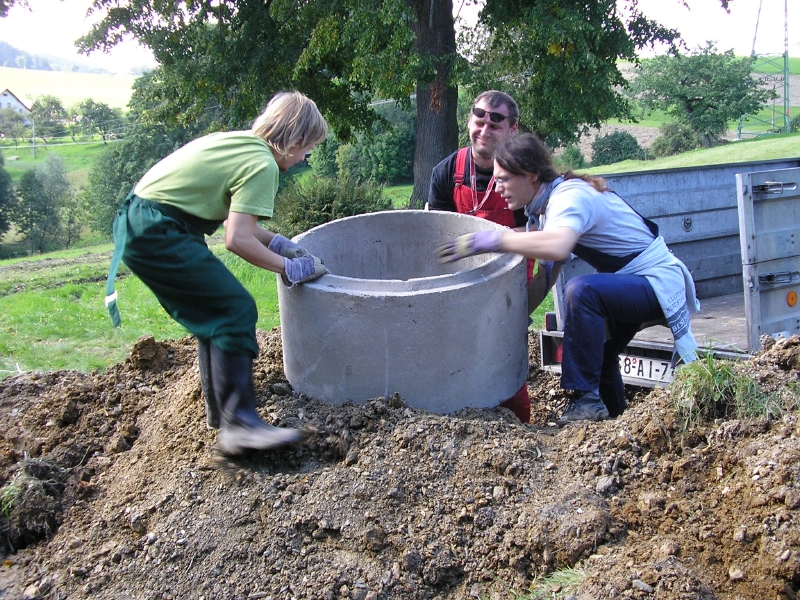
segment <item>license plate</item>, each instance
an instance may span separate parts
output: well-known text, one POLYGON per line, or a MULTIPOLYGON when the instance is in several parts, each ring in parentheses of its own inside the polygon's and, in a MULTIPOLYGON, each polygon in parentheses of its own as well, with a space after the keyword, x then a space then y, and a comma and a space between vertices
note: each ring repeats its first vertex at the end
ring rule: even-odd
POLYGON ((670 362, 658 359, 645 358, 632 355, 620 355, 620 369, 623 377, 642 379, 658 383, 667 383, 672 380, 674 369, 670 366, 670 362))

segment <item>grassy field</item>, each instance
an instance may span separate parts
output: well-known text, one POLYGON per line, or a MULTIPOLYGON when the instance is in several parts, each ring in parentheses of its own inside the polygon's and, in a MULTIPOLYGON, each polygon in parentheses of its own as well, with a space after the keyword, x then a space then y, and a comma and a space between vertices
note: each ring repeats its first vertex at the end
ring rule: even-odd
MULTIPOLYGON (((119 305, 123 320, 122 328, 112 329, 103 303, 104 283, 112 247, 105 245, 26 258, 0 261, 0 377, 23 371, 67 369, 86 371, 105 368, 122 360, 138 337, 150 333, 159 340, 179 338, 188 333, 167 317, 151 293, 136 277, 128 276, 118 280, 119 305)), ((800 133, 760 138, 652 161, 629 161, 588 170, 595 173, 606 173, 730 163, 777 158, 800 157, 800 133)), ((211 246, 255 296, 259 312, 258 328, 270 329, 278 325, 277 286, 275 275, 256 268, 227 252, 219 244, 211 246)), ((395 206, 404 206, 411 192, 411 185, 385 188, 395 206)), ((544 310, 552 310, 552 298, 535 315, 535 327, 541 327, 544 310)), ((83 149, 70 159, 77 165, 89 160, 81 154, 83 149)))
POLYGON ((3 155, 5 162, 4 168, 11 176, 13 182, 17 184, 25 172, 43 165, 48 155, 55 154, 59 156, 64 160, 67 176, 74 189, 78 189, 86 183, 90 169, 96 157, 109 146, 101 142, 89 142, 78 144, 66 143, 43 146, 37 145, 35 151, 30 143, 20 144, 16 147, 12 144, 0 144, 0 151, 3 155))
POLYGON ((0 78, 3 88, 7 88, 29 107, 38 96, 51 95, 60 99, 66 109, 86 99, 104 103, 115 108, 126 109, 132 92, 132 87, 136 77, 131 75, 114 75, 59 71, 46 71, 0 67, 0 78))
MULTIPOLYGON (((135 276, 124 276, 128 272, 123 268, 117 284, 118 302, 123 322, 120 328, 113 328, 103 302, 106 275, 112 250, 111 244, 87 249, 54 253, 29 259, 0 261, 0 377, 22 371, 68 369, 87 371, 105 368, 122 360, 138 337, 150 333, 160 340, 184 337, 188 332, 168 317, 149 290, 135 276)), ((255 297, 259 312, 258 328, 269 329, 279 325, 276 275, 247 264, 217 243, 211 247, 255 297)))
POLYGON ((784 158, 800 158, 800 133, 767 136, 734 142, 710 149, 699 149, 673 156, 646 161, 632 160, 580 170, 582 173, 595 174, 605 174, 649 170, 699 166, 713 164, 722 164, 784 158))

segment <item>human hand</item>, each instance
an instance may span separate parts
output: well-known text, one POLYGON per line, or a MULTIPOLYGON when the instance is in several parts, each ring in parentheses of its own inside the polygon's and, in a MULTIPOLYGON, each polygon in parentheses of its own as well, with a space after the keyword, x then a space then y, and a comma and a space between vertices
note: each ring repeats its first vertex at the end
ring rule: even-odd
POLYGON ((268 246, 269 250, 278 254, 285 258, 298 258, 309 254, 306 250, 282 235, 276 234, 270 242, 268 246))
POLYGON ((321 276, 330 272, 319 258, 309 254, 295 258, 285 258, 284 266, 285 268, 285 279, 292 285, 313 280, 321 276))
POLYGON ((490 252, 494 252, 499 250, 501 230, 492 230, 472 233, 463 235, 449 241, 439 246, 435 252, 439 258, 440 262, 445 263, 453 262, 474 255, 490 252))

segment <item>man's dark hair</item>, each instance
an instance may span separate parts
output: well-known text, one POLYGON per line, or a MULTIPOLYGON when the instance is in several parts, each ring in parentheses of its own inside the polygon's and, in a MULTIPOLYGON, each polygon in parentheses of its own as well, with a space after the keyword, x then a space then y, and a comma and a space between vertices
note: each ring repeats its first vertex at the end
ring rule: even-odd
POLYGON ((496 108, 504 105, 507 107, 509 115, 509 123, 512 125, 517 122, 519 114, 518 106, 514 99, 508 94, 504 92, 496 90, 489 90, 483 92, 477 96, 473 102, 473 107, 482 100, 486 102, 491 108, 496 108))

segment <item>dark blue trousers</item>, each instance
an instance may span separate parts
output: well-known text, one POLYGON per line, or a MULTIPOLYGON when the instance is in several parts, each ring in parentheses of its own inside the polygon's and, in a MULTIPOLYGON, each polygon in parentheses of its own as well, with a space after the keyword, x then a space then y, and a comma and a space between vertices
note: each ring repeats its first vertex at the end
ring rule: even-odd
POLYGON ((664 315, 653 289, 645 277, 637 275, 624 275, 612 273, 598 273, 574 278, 567 283, 565 290, 565 302, 564 341, 562 351, 562 370, 561 385, 564 389, 585 392, 598 390, 612 417, 620 415, 626 407, 624 388, 619 367, 619 355, 638 331, 643 323, 663 319, 664 315))

